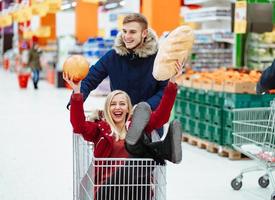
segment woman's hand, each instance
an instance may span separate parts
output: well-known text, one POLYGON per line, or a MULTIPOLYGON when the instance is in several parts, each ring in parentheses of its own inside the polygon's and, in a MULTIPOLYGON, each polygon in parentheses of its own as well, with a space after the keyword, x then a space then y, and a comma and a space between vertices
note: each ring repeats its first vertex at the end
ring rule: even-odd
POLYGON ((179 63, 178 59, 175 64, 177 73, 175 75, 170 78, 170 81, 173 83, 175 83, 176 79, 180 76, 182 75, 183 67, 183 65, 179 63))
POLYGON ((74 93, 80 93, 80 89, 81 81, 77 82, 79 83, 74 83, 73 81, 73 77, 69 77, 66 73, 63 72, 63 79, 69 84, 72 89, 73 89, 74 93))

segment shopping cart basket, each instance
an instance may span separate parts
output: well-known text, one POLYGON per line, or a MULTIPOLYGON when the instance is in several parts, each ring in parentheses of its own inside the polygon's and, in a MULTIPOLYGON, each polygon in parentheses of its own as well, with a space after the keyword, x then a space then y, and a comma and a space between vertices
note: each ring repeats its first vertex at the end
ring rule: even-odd
POLYGON ((93 154, 93 145, 83 140, 82 136, 75 133, 73 137, 74 173, 74 200, 127 200, 166 200, 166 170, 165 166, 160 165, 151 159, 146 159, 118 158, 120 159, 112 158, 95 158, 93 154))
POLYGON ((259 185, 263 188, 269 187, 268 186, 271 181, 272 189, 271 200, 275 200, 275 184, 272 172, 275 166, 275 101, 272 101, 270 107, 259 108, 255 108, 237 109, 233 110, 234 117, 233 118, 233 147, 240 152, 244 154, 250 158, 256 161, 256 165, 246 169, 242 170, 240 174, 232 180, 231 185, 233 189, 238 190, 242 187, 242 182, 243 174, 254 171, 263 171, 263 174, 258 180, 259 185))

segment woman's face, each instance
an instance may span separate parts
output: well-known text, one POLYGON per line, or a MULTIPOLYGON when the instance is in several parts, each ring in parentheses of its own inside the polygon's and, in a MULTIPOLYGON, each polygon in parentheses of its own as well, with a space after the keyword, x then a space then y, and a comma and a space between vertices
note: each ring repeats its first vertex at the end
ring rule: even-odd
POLYGON ((110 103, 110 108, 111 117, 115 124, 122 123, 122 122, 124 123, 126 119, 126 116, 129 112, 129 107, 128 105, 126 96, 122 94, 118 94, 114 96, 110 103))

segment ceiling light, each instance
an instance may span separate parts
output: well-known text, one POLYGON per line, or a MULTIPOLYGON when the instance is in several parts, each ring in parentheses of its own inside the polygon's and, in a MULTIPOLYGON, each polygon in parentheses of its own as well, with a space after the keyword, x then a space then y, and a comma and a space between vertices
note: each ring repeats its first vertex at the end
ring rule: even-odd
POLYGON ((65 4, 64 3, 61 7, 61 10, 64 10, 69 9, 73 6, 69 3, 65 4))
POLYGON ((104 6, 106 10, 107 9, 113 9, 119 6, 119 4, 115 2, 116 3, 109 3, 104 6))

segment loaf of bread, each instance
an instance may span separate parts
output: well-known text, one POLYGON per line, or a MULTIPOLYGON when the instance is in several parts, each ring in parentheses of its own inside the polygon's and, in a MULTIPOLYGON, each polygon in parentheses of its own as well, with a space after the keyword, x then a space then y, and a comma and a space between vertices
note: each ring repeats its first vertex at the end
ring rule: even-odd
POLYGON ((157 80, 165 80, 169 79, 174 75, 177 73, 175 65, 177 60, 181 63, 185 63, 188 58, 190 52, 191 52, 194 40, 194 36, 193 31, 189 26, 184 25, 177 28, 170 32, 170 34, 164 40, 160 45, 159 48, 157 55, 154 62, 153 73, 154 78, 157 80))

